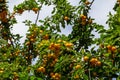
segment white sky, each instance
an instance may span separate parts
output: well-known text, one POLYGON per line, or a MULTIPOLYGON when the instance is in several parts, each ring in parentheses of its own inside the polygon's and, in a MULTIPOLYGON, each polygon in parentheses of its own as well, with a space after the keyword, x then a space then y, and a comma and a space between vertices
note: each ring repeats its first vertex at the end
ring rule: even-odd
MULTIPOLYGON (((94 4, 92 6, 92 10, 91 8, 90 14, 92 18, 95 18, 95 22, 99 23, 97 24, 103 24, 101 25, 108 26, 104 23, 106 22, 108 13, 112 11, 112 13, 113 13, 112 9, 116 0, 95 0, 94 4)), ((26 32, 27 32, 28 27, 23 24, 22 21, 27 20, 25 19, 32 20, 34 23, 37 15, 33 14, 35 13, 31 11, 30 13, 26 12, 24 12, 20 17, 19 15, 17 16, 16 17, 18 21, 18 24, 15 24, 13 29, 13 33, 17 34, 15 33, 17 33, 21 35, 21 36, 25 36, 21 39, 21 42, 24 42, 26 32)), ((39 18, 42 19, 46 17, 48 15, 50 15, 52 7, 53 6, 45 6, 42 8, 42 12, 41 10, 39 18)), ((14 5, 18 4, 23 1, 25 0, 9 0, 9 4, 8 2, 10 9, 11 13, 13 10, 12 10, 14 6, 14 5)), ((63 28, 62 33, 67 34, 69 34, 71 31, 71 27, 69 26, 67 26, 66 29, 64 29, 63 28)), ((70 4, 76 5, 78 1, 79 0, 74 1, 76 0, 68 0, 72 3, 70 4)), ((97 35, 96 32, 95 34, 97 35)))

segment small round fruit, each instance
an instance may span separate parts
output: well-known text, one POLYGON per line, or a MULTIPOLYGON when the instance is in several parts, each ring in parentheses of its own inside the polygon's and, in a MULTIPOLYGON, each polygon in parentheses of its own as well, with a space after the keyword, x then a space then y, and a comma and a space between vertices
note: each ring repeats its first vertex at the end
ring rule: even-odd
POLYGON ((47 34, 46 33, 43 37, 43 39, 48 40, 49 39, 49 35, 47 34))
POLYGON ((81 64, 80 66, 79 64, 75 66, 75 69, 80 69, 81 68, 81 64))
POLYGON ((40 67, 36 70, 39 72, 43 72, 44 73, 45 72, 45 68, 44 67, 40 67))
POLYGON ((59 75, 59 73, 55 73, 55 76, 58 77, 59 75))
POLYGON ((59 39, 57 42, 61 42, 63 41, 59 39))
POLYGON ((43 59, 47 58, 47 55, 45 53, 43 56, 43 59))
POLYGON ((86 63, 89 59, 89 57, 88 56, 84 56, 83 59, 86 63))
POLYGON ((32 8, 32 10, 36 13, 40 10, 37 8, 32 8))
POLYGON ((95 65, 98 60, 96 59, 98 58, 92 58, 90 61, 91 65, 95 65))
POLYGON ((55 75, 54 76, 53 74, 52 79, 55 79, 55 75))
POLYGON ((75 79, 79 79, 79 75, 75 75, 74 78, 75 79))
POLYGON ((68 18, 70 17, 66 16, 65 15, 64 20, 68 21, 70 19, 68 18))
POLYGON ((54 74, 52 71, 50 74, 51 78, 54 74))
POLYGON ((0 73, 3 73, 5 71, 1 70, 0 69, 0 73))
POLYGON ((111 51, 114 51, 112 52, 116 51, 116 47, 114 46, 112 46, 111 51))
POLYGON ((54 44, 55 49, 60 49, 60 44, 54 44))
POLYGON ((101 66, 103 64, 99 61, 97 61, 96 64, 96 66, 101 66))
POLYGON ((71 43, 65 43, 65 46, 69 48, 73 46, 73 44, 71 43))
POLYGON ((86 5, 89 5, 91 3, 87 0, 85 2, 86 5))
POLYGON ((31 42, 35 42, 35 39, 33 38, 30 39, 31 42))
POLYGON ((87 19, 88 18, 84 15, 82 14, 81 13, 80 18, 82 18, 83 21, 87 19))
POLYGON ((43 30, 38 31, 41 33, 43 33, 43 30))
POLYGON ((108 44, 107 49, 111 50, 112 46, 110 44, 109 46, 108 44))
POLYGON ((118 0, 116 1, 120 3, 120 0, 118 0))

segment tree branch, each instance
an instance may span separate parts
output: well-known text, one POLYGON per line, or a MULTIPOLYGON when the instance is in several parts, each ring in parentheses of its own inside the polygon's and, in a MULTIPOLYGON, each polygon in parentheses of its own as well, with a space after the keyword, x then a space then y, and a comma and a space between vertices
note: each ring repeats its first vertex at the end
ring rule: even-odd
POLYGON ((35 21, 35 25, 36 25, 39 17, 40 11, 42 7, 43 4, 41 4, 40 8, 39 8, 37 16, 35 21))
POLYGON ((95 0, 92 0, 91 5, 90 3, 89 9, 91 7, 94 1, 95 0))

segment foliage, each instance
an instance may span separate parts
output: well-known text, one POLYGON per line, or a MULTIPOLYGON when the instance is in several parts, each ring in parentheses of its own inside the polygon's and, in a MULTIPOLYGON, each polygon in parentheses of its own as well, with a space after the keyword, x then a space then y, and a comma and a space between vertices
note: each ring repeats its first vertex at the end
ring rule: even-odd
POLYGON ((12 13, 9 12, 6 0, 0 0, 0 80, 95 80, 93 79, 102 80, 108 80, 114 78, 120 79, 120 60, 119 62, 120 56, 120 42, 119 44, 120 38, 120 27, 119 29, 120 22, 120 0, 117 1, 115 5, 114 9, 116 13, 114 14, 109 13, 109 18, 107 22, 105 22, 109 25, 109 29, 105 29, 104 26, 98 24, 94 22, 94 20, 90 15, 89 17, 89 12, 94 1, 82 0, 79 1, 78 5, 74 6, 68 1, 70 0, 25 0, 21 3, 20 4, 15 6, 14 8, 14 12, 12 13), (11 33, 11 30, 17 22, 16 17, 15 19, 16 14, 20 14, 22 16, 23 11, 33 11, 38 16, 36 19, 35 23, 32 22, 27 20, 23 22, 28 26, 29 26, 29 29, 26 34, 26 38, 23 44, 20 43, 21 36, 19 34, 15 34, 11 33), (52 16, 47 16, 44 20, 40 20, 38 19, 40 11, 43 6, 49 6, 51 5, 55 6, 53 7, 52 16), (61 27, 66 28, 67 26, 71 26, 72 27, 72 31, 68 36, 63 34, 59 34, 60 31, 61 33, 61 27), (95 30, 100 36, 100 38, 95 38, 93 33, 91 33, 95 30), (93 49, 96 47, 88 48, 92 45, 97 45, 98 49, 93 49), (34 60, 35 60, 38 59, 35 64, 33 64, 34 60), (37 24, 38 20, 41 25, 37 24))

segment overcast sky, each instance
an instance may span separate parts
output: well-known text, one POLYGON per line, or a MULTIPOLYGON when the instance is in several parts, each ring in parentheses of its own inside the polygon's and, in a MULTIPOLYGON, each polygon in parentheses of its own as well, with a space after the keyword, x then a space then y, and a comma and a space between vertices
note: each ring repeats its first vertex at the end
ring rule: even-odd
MULTIPOLYGON (((103 24, 101 25, 108 26, 104 23, 106 22, 108 13, 110 12, 114 13, 112 9, 114 5, 116 0, 95 0, 94 4, 92 6, 92 10, 91 8, 90 14, 92 18, 95 18, 95 22, 99 23, 97 24, 103 24)), ((35 12, 30 11, 32 12, 27 13, 29 12, 24 12, 20 17, 19 15, 17 16, 16 17, 18 21, 18 24, 15 24, 13 29, 13 33, 17 34, 16 33, 23 35, 22 36, 25 36, 21 39, 22 43, 24 41, 26 32, 27 32, 28 28, 28 27, 23 24, 22 21, 26 20, 26 19, 30 20, 35 21, 37 15, 35 14, 33 13, 35 12)), ((51 11, 51 10, 53 6, 49 6, 48 8, 48 6, 45 6, 42 8, 42 12, 41 10, 39 18, 42 19, 49 15, 50 15, 51 11)), ((10 8, 9 8, 12 13, 13 10, 14 5, 16 5, 25 0, 9 0, 9 4, 8 2, 10 8)), ((62 30, 62 33, 67 34, 69 34, 71 31, 71 27, 69 26, 67 26, 66 29, 62 30)), ((68 0, 70 1, 72 5, 77 5, 77 4, 79 0, 68 0)))

